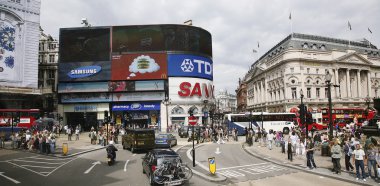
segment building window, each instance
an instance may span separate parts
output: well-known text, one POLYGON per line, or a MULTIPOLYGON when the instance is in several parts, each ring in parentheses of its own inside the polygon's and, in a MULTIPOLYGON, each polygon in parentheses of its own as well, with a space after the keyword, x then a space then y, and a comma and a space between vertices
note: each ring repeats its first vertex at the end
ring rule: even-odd
POLYGON ((310 71, 310 68, 307 68, 307 72, 309 75, 310 71))
POLYGON ((55 78, 55 71, 53 70, 49 70, 48 73, 48 78, 52 78, 51 79, 55 78))
POLYGON ((317 45, 315 44, 313 44, 312 49, 317 49, 317 45))
POLYGON ((294 68, 290 68, 291 73, 294 73, 294 68))
POLYGON ((307 88, 307 98, 311 98, 311 88, 307 88))
POLYGON ((295 88, 291 88, 292 95, 292 99, 297 99, 297 89, 295 88))
POLYGON ((319 98, 320 98, 320 88, 316 88, 316 97, 319 98))
POLYGON ((49 61, 50 63, 54 63, 55 61, 55 55, 49 55, 49 61))
POLYGON ((322 50, 326 50, 326 49, 325 45, 321 45, 320 49, 322 50))
POLYGON ((319 74, 319 69, 317 67, 316 72, 316 74, 319 74))

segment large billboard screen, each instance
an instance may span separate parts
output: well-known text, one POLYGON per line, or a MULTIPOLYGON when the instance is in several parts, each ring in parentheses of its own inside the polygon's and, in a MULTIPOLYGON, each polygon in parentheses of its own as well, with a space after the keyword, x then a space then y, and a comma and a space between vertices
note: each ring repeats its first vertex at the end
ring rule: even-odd
POLYGON ((81 28, 70 28, 60 29, 60 40, 59 44, 60 56, 60 62, 76 62, 99 61, 110 61, 110 27, 96 27, 98 28, 90 27, 83 27, 81 28))
POLYGON ((102 61, 104 62, 89 62, 75 63, 77 62, 69 63, 59 63, 59 73, 58 77, 60 82, 86 81, 105 81, 110 80, 111 74, 111 62, 107 61, 102 61))
POLYGON ((213 80, 213 63, 211 59, 199 56, 191 55, 172 54, 168 55, 168 73, 169 77, 196 77, 203 78, 211 80, 213 80))
POLYGON ((112 27, 112 50, 113 54, 120 54, 124 52, 160 51, 184 51, 203 54, 212 57, 212 49, 211 34, 206 30, 196 27, 184 25, 140 25, 138 26, 116 26, 112 27))
POLYGON ((167 79, 167 55, 162 53, 140 53, 142 54, 137 54, 117 55, 112 57, 112 75, 111 80, 138 80, 161 79, 167 79))
POLYGON ((87 92, 107 92, 108 90, 108 83, 106 82, 80 82, 76 83, 59 83, 58 86, 58 93, 68 93, 87 92))
POLYGON ((62 94, 61 97, 61 102, 64 103, 83 103, 100 102, 111 102, 112 100, 112 95, 109 93, 84 93, 82 94, 62 94))
POLYGON ((188 78, 170 77, 169 80, 169 97, 172 101, 176 101, 190 103, 198 103, 204 100, 208 100, 210 101, 214 99, 214 86, 212 81, 206 79, 196 78, 188 78))

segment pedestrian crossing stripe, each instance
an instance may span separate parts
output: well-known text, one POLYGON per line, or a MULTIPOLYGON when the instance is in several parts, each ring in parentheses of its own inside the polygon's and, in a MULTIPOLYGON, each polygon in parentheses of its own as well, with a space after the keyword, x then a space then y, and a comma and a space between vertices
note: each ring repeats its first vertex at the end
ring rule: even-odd
POLYGON ((236 170, 225 170, 218 172, 221 174, 229 178, 239 177, 243 177, 247 175, 244 174, 248 174, 255 175, 266 173, 279 171, 286 170, 287 170, 287 168, 274 165, 267 165, 263 166, 257 166, 240 168, 236 170))

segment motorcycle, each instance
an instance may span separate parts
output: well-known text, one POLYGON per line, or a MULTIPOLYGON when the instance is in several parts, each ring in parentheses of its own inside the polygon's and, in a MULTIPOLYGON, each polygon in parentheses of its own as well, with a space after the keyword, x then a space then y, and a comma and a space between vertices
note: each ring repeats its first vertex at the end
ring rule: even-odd
POLYGON ((113 152, 108 152, 107 150, 107 162, 110 167, 115 161, 115 159, 112 153, 113 152))
POLYGON ((107 154, 107 162, 110 167, 113 163, 115 163, 116 155, 116 151, 118 150, 113 144, 113 142, 110 142, 110 145, 106 148, 107 154))

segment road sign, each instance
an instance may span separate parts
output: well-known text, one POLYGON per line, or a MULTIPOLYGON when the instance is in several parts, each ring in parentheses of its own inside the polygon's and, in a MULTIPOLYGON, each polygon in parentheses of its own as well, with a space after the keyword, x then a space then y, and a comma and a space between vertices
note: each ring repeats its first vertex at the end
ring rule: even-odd
POLYGON ((215 174, 216 170, 216 168, 215 157, 211 157, 213 158, 208 158, 209 168, 210 173, 215 174))
POLYGON ((192 125, 193 126, 197 124, 197 118, 194 116, 190 116, 189 115, 188 120, 189 125, 192 125))

